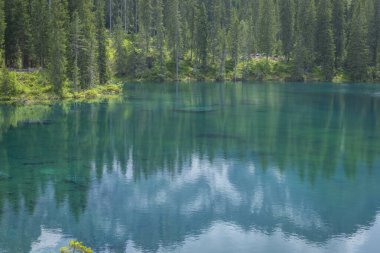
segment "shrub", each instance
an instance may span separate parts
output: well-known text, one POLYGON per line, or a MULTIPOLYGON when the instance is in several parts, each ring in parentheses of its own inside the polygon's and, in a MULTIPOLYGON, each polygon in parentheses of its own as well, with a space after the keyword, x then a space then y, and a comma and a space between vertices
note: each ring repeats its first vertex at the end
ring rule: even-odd
POLYGON ((15 73, 11 72, 9 72, 5 66, 3 66, 1 67, 0 86, 0 96, 8 97, 16 95, 17 91, 16 87, 17 83, 15 75, 15 73))
POLYGON ((73 241, 70 241, 68 246, 60 249, 60 253, 93 253, 93 251, 92 249, 85 246, 81 242, 75 241, 71 240, 73 241))

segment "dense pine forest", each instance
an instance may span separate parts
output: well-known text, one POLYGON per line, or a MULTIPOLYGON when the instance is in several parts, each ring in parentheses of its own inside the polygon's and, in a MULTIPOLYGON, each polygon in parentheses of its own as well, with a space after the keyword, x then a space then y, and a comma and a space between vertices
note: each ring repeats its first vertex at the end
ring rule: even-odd
POLYGON ((329 81, 333 80, 358 81, 378 81, 380 77, 380 0, 171 0, 0 0, 0 33, 1 59, 0 96, 10 96, 27 91, 22 86, 29 82, 38 82, 42 89, 62 96, 68 91, 86 90, 109 82, 116 77, 137 80, 163 81, 168 80, 202 80, 206 79, 221 80, 286 80, 299 81, 310 80, 329 81))

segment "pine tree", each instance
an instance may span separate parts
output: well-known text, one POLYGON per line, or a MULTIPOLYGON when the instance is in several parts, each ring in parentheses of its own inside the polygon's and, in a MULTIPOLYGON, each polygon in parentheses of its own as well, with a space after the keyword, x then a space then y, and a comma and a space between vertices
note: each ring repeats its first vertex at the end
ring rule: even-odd
POLYGON ((314 0, 303 0, 298 2, 297 16, 296 23, 297 24, 295 54, 295 79, 299 80, 303 80, 303 76, 305 72, 310 72, 313 66, 315 57, 314 53, 315 31, 315 9, 314 0))
POLYGON ((350 26, 350 35, 347 49, 346 68, 347 73, 351 80, 356 81, 365 81, 367 77, 368 51, 366 37, 367 23, 365 17, 365 10, 363 2, 359 0, 354 0, 352 4, 352 18, 350 26))
POLYGON ((176 80, 179 81, 179 69, 181 49, 181 17, 179 7, 179 1, 177 0, 169 0, 168 3, 168 13, 167 18, 168 18, 167 22, 168 26, 168 38, 169 48, 173 49, 171 50, 172 57, 175 61, 176 68, 175 73, 176 71, 176 80))
POLYGON ((65 0, 51 0, 50 30, 49 45, 49 56, 48 67, 49 77, 54 87, 55 94, 62 95, 64 85, 66 78, 66 59, 67 31, 66 33, 67 25, 67 5, 65 0))
POLYGON ((144 42, 144 49, 145 55, 147 55, 149 51, 150 44, 151 26, 152 7, 151 0, 145 0, 140 2, 141 4, 139 5, 140 9, 139 22, 140 20, 140 33, 143 38, 144 42))
POLYGON ((11 1, 6 1, 5 4, 6 22, 7 24, 5 32, 5 55, 8 66, 19 68, 28 68, 30 64, 32 48, 31 37, 30 17, 29 10, 29 1, 19 0, 13 0, 11 1))
POLYGON ((279 3, 280 26, 280 35, 282 43, 283 52, 288 61, 289 61, 290 53, 292 52, 294 41, 294 4, 293 0, 280 0, 279 3))
POLYGON ((335 49, 335 66, 337 69, 341 67, 343 62, 344 53, 345 35, 345 18, 344 14, 345 8, 345 0, 333 0, 332 22, 333 26, 334 41, 335 49))
POLYGON ((161 74, 163 74, 164 66, 164 56, 165 30, 163 18, 163 4, 162 0, 156 0, 155 7, 155 12, 154 12, 156 15, 154 20, 156 25, 155 26, 156 44, 156 48, 159 54, 159 62, 160 70, 161 74))
POLYGON ((0 62, 3 63, 3 58, 2 60, 3 54, 4 38, 6 25, 5 21, 4 4, 4 0, 0 0, 0 62))
POLYGON ((275 38, 274 15, 274 7, 273 0, 262 0, 260 4, 260 38, 259 36, 260 42, 260 47, 263 53, 265 53, 268 58, 272 53, 272 52, 274 45, 275 38))
POLYGON ((96 49, 97 45, 96 40, 95 14, 93 11, 94 7, 93 6, 92 0, 82 0, 78 10, 79 17, 81 21, 82 27, 83 44, 79 51, 79 63, 78 63, 80 71, 80 84, 81 88, 85 89, 93 86, 96 84, 98 75, 96 66, 97 64, 96 49))
POLYGON ((332 28, 331 21, 332 20, 331 11, 330 0, 319 0, 318 9, 317 23, 316 28, 316 47, 317 63, 322 66, 322 71, 325 80, 329 81, 333 78, 334 72, 334 44, 332 28))
POLYGON ((108 63, 107 48, 107 40, 105 24, 105 20, 104 9, 105 7, 104 0, 97 0, 96 11, 96 23, 97 45, 98 52, 97 56, 98 58, 97 60, 99 76, 99 80, 100 84, 106 84, 109 79, 108 63))
POLYGON ((240 23, 236 12, 234 11, 232 15, 231 26, 230 25, 229 36, 230 52, 232 60, 234 64, 234 79, 236 82, 237 78, 237 68, 239 57, 239 37, 239 27, 240 23))
POLYGON ((120 17, 118 18, 115 25, 113 33, 114 46, 116 51, 115 68, 117 77, 118 76, 123 76, 126 74, 127 70, 127 57, 125 47, 124 48, 125 43, 126 35, 122 26, 120 17))
POLYGON ((70 42, 70 58, 69 56, 70 62, 69 69, 70 75, 70 79, 71 79, 73 83, 73 87, 75 91, 78 91, 79 85, 80 76, 79 61, 79 54, 80 50, 83 46, 84 42, 83 41, 83 37, 81 33, 82 29, 82 27, 78 12, 74 11, 70 25, 70 34, 69 38, 70 42))
POLYGON ((31 31, 33 52, 34 60, 33 58, 34 65, 38 66, 45 67, 46 60, 48 56, 48 46, 49 22, 48 4, 46 0, 32 0, 31 7, 31 31))
POLYGON ((207 59, 208 37, 208 21, 206 7, 204 3, 202 3, 198 6, 196 16, 196 39, 195 39, 197 47, 197 56, 199 63, 200 61, 201 72, 204 72, 203 73, 207 71, 207 59))
POLYGON ((369 18, 370 22, 369 23, 368 32, 369 54, 369 62, 371 66, 377 66, 379 62, 378 63, 380 44, 380 0, 373 0, 373 8, 372 13, 369 18))
POLYGON ((219 59, 219 71, 217 76, 216 79, 220 81, 224 81, 225 77, 225 65, 227 53, 227 45, 228 45, 226 37, 227 32, 223 29, 225 28, 220 27, 217 34, 218 41, 219 41, 217 49, 220 56, 219 59))

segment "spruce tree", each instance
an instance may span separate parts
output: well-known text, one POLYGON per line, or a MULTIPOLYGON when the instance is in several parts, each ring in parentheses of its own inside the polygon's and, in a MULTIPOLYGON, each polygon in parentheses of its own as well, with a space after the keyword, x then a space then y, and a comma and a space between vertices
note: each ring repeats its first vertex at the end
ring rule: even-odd
POLYGON ((365 16, 366 14, 363 2, 360 0, 354 0, 352 4, 352 18, 349 31, 350 35, 347 49, 346 68, 347 74, 352 81, 365 81, 367 78, 368 50, 366 38, 367 36, 367 24, 365 16))
POLYGON ((155 5, 155 15, 156 13, 155 20, 155 40, 156 48, 158 52, 159 56, 159 62, 160 70, 161 74, 163 74, 164 68, 164 56, 165 30, 163 16, 163 1, 161 0, 156 0, 155 5))
POLYGON ((262 52, 266 54, 267 58, 272 54, 272 52, 274 45, 275 38, 274 15, 274 7, 273 0, 262 0, 260 6, 260 45, 262 52))
POLYGON ((280 30, 280 37, 282 42, 282 46, 283 52, 288 61, 294 45, 294 18, 295 14, 294 9, 294 4, 293 0, 281 0, 280 2, 279 0, 280 30))
POLYGON ((330 4, 330 0, 319 0, 318 7, 318 12, 316 30, 316 47, 317 63, 321 65, 323 76, 324 74, 324 79, 328 81, 332 79, 334 74, 334 46, 332 26, 331 22, 332 18, 331 14, 332 14, 331 6, 330 4))
POLYGON ((106 84, 109 79, 108 63, 107 48, 107 40, 105 24, 105 20, 104 9, 105 7, 104 0, 97 0, 96 11, 96 23, 97 45, 98 52, 97 56, 97 60, 99 76, 99 83, 102 84, 106 84))
POLYGON ((80 50, 83 46, 84 43, 83 38, 81 31, 82 31, 82 27, 78 12, 74 11, 72 15, 71 24, 70 22, 69 47, 70 48, 69 57, 70 63, 68 68, 70 73, 70 78, 73 83, 73 87, 75 91, 78 91, 79 85, 80 76, 79 61, 79 54, 80 50))
POLYGON ((29 1, 18 0, 5 1, 5 6, 6 22, 7 24, 5 32, 5 54, 7 65, 12 67, 19 68, 28 68, 30 64, 32 48, 31 37, 30 17, 29 8, 29 1))
POLYGON ((152 19, 151 21, 152 11, 152 7, 151 0, 145 0, 140 2, 139 8, 140 12, 139 18, 140 26, 139 24, 140 29, 140 33, 143 38, 144 44, 144 50, 146 56, 149 52, 150 43, 151 27, 152 19))
POLYGON ((172 49, 171 51, 172 59, 174 59, 176 68, 175 70, 176 76, 176 80, 179 81, 179 69, 181 49, 181 16, 179 8, 179 0, 168 0, 167 14, 168 34, 168 46, 172 49))
POLYGON ((368 36, 369 50, 369 62, 371 66, 374 66, 378 65, 380 44, 380 0, 373 0, 373 9, 369 18, 368 36))
POLYGON ((229 34, 229 38, 230 52, 232 60, 234 64, 234 81, 238 80, 237 79, 237 68, 239 57, 239 37, 240 39, 239 28, 240 24, 236 11, 234 11, 232 15, 231 25, 230 27, 229 34))
POLYGON ((61 96, 66 78, 66 58, 67 36, 67 5, 65 0, 51 0, 50 28, 49 45, 49 55, 48 68, 49 76, 50 80, 53 85, 55 93, 61 96))
POLYGON ((314 55, 315 33, 315 7, 314 0, 303 0, 298 2, 297 16, 296 25, 297 23, 296 40, 296 55, 295 59, 296 79, 300 79, 304 72, 310 72, 314 64, 315 54, 314 55))
POLYGON ((3 54, 4 39, 6 23, 5 22, 4 3, 4 0, 0 0, 0 62, 3 63, 3 58, 2 60, 3 54))
POLYGON ((125 43, 126 35, 122 26, 120 17, 118 18, 114 27, 113 34, 113 41, 116 53, 115 58, 115 67, 116 75, 119 76, 124 76, 127 72, 127 56, 125 48, 125 43))
POLYGON ((333 28, 334 41, 335 51, 335 65, 336 69, 341 68, 343 62, 345 41, 345 13, 346 0, 333 0, 332 20, 333 28))
POLYGON ((196 16, 196 37, 195 42, 196 40, 197 56, 199 63, 200 61, 201 72, 205 72, 207 67, 207 59, 208 37, 208 24, 206 7, 204 3, 202 3, 198 6, 196 16))
POLYGON ((48 52, 49 22, 49 17, 48 2, 45 0, 32 0, 31 7, 31 36, 33 52, 33 61, 35 66, 45 67, 46 60, 48 56, 48 52))

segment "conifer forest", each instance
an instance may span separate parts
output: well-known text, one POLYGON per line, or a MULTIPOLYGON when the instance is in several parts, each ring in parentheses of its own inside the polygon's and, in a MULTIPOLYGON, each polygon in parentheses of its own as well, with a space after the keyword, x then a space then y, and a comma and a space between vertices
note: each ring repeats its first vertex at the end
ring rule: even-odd
POLYGON ((63 94, 65 90, 83 90, 110 82, 114 77, 132 80, 165 81, 170 80, 231 80, 338 81, 375 82, 380 79, 380 0, 162 0, 0 0, 0 24, 1 66, 0 94, 11 96, 22 88, 22 80, 19 76, 21 72, 36 73, 32 81, 47 85, 56 94, 63 94))

